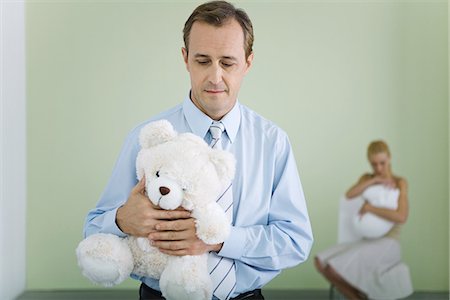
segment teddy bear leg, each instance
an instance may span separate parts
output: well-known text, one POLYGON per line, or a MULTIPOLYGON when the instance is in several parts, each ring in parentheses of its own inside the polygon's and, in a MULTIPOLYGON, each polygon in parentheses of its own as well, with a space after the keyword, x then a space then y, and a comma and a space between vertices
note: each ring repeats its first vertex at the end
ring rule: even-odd
POLYGON ((212 284, 207 267, 207 254, 197 256, 192 256, 170 257, 167 265, 160 278, 160 287, 164 297, 169 300, 210 300, 212 297, 212 284))
POLYGON ((82 274, 88 278, 93 282, 105 286, 112 286, 118 284, 128 278, 133 269, 133 257, 131 252, 125 239, 119 237, 111 234, 101 234, 92 235, 83 240, 77 247, 76 252, 78 260, 78 264, 82 271, 82 274))

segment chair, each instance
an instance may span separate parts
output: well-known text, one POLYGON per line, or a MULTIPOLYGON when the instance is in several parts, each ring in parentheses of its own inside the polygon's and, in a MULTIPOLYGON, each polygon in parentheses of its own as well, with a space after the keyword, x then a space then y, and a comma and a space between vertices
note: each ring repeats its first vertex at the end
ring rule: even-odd
POLYGON ((347 200, 345 196, 342 196, 340 200, 339 206, 338 225, 338 236, 337 240, 338 244, 343 243, 354 242, 362 239, 363 238, 359 232, 355 230, 354 221, 354 216, 356 216, 364 202, 363 197, 357 197, 351 200, 352 201, 347 200))

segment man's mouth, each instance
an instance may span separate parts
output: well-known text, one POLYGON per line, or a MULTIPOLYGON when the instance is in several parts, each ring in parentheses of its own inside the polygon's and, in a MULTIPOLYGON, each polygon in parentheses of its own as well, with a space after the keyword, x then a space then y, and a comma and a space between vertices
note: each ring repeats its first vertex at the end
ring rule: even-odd
POLYGON ((208 93, 215 94, 219 94, 225 92, 225 90, 204 90, 208 93))

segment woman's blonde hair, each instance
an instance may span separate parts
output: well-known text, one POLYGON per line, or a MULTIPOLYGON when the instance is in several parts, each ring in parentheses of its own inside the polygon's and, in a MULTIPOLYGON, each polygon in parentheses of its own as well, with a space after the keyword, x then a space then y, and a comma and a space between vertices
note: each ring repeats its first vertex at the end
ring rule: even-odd
POLYGON ((391 156, 389 148, 386 142, 385 142, 381 140, 377 140, 370 143, 367 150, 367 156, 370 160, 370 156, 380 153, 384 153, 388 154, 389 158, 391 156))

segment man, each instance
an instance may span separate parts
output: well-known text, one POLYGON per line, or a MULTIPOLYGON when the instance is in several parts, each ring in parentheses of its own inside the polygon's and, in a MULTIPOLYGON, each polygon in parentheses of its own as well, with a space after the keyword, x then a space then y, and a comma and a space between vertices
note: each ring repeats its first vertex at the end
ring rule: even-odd
MULTIPOLYGON (((209 142, 212 138, 209 128, 213 121, 219 121, 224 130, 218 142, 224 149, 233 153, 237 161, 236 173, 232 188, 233 216, 231 235, 223 244, 207 245, 196 237, 194 221, 186 210, 164 211, 153 206, 145 194, 143 181, 137 182, 135 172, 135 161, 138 150, 138 134, 143 124, 134 129, 128 137, 118 159, 111 178, 96 208, 88 214, 85 229, 85 235, 101 232, 112 233, 119 236, 132 235, 146 237, 163 252, 172 255, 196 255, 209 252, 211 274, 222 265, 226 265, 226 280, 213 278, 214 299, 263 299, 260 289, 284 269, 299 264, 307 259, 312 243, 312 233, 303 193, 293 153, 287 136, 282 130, 238 102, 237 97, 243 79, 251 67, 253 59, 253 28, 250 20, 245 12, 224 1, 215 1, 198 6, 187 21, 184 30, 184 47, 182 53, 191 81, 191 91, 182 104, 149 120, 167 119, 178 132, 192 132, 209 142)), ((158 281, 151 278, 136 278, 142 281, 139 299, 161 299, 158 281)))

